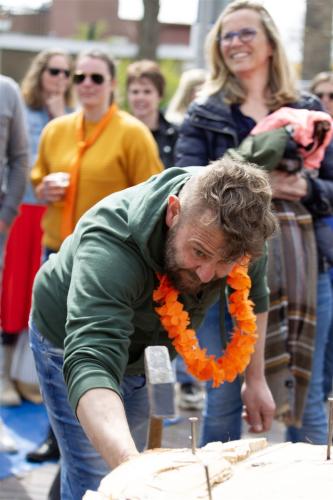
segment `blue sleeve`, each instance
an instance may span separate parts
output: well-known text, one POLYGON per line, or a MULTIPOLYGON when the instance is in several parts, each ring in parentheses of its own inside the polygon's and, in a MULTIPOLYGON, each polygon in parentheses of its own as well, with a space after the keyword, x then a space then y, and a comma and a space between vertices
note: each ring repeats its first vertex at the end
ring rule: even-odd
POLYGON ((175 165, 179 167, 196 166, 206 166, 210 161, 208 149, 208 140, 205 133, 205 129, 200 124, 200 120, 196 117, 194 112, 195 108, 191 106, 187 113, 179 131, 179 134, 175 149, 175 165))

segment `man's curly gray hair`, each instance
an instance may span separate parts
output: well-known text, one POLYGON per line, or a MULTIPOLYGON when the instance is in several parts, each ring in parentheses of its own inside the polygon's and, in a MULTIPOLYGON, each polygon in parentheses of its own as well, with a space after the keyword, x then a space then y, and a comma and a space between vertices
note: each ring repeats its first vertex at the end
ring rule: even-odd
POLYGON ((203 168, 200 174, 192 177, 182 190, 179 196, 181 204, 181 214, 180 223, 198 220, 220 227, 225 237, 225 244, 223 250, 223 255, 226 261, 234 261, 245 255, 255 259, 262 255, 265 241, 277 230, 277 221, 271 209, 271 198, 272 194, 267 174, 255 165, 224 157, 203 168))

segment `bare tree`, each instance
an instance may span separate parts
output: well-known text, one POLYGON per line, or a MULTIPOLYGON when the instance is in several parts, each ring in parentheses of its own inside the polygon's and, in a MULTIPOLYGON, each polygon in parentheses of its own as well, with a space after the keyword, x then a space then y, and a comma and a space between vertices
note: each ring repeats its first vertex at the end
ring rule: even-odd
POLYGON ((143 0, 144 10, 144 14, 142 19, 139 25, 139 32, 138 43, 139 47, 137 57, 140 59, 144 58, 149 59, 156 59, 157 50, 159 38, 159 23, 157 19, 158 17, 160 6, 160 0, 143 0))
POLYGON ((312 79, 314 75, 321 71, 329 70, 331 65, 332 24, 333 14, 333 0, 307 0, 306 14, 304 36, 303 58, 302 79, 307 80, 312 79))

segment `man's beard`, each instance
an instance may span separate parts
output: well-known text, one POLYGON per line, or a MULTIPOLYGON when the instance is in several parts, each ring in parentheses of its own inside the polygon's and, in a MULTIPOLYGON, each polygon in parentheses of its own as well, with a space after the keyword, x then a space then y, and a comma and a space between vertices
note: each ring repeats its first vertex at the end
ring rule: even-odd
POLYGON ((197 275, 193 270, 184 268, 177 262, 176 255, 176 247, 175 243, 177 236, 177 228, 180 226, 178 225, 168 229, 166 238, 164 254, 164 269, 172 284, 178 291, 182 293, 194 295, 198 294, 206 289, 211 288, 212 283, 204 283, 199 279, 197 275))

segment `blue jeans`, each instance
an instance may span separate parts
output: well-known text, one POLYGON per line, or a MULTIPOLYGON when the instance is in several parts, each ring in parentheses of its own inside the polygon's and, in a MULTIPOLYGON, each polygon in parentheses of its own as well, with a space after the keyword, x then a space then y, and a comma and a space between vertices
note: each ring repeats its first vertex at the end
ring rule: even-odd
POLYGON ((177 382, 180 384, 184 384, 189 383, 194 385, 198 384, 197 379, 193 376, 187 371, 186 366, 183 359, 180 355, 177 355, 174 361, 174 365, 176 377, 177 382))
MULTIPOLYGON (((101 480, 111 469, 95 450, 86 436, 75 415, 68 401, 67 388, 64 381, 62 369, 63 363, 63 350, 56 347, 39 333, 35 325, 30 323, 30 341, 34 356, 44 402, 46 406, 50 422, 57 439, 61 453, 61 500, 81 500, 87 489, 96 490, 101 480)), ((145 376, 125 376, 121 388, 127 417, 133 438, 139 451, 144 449, 146 441, 149 413, 148 397, 145 382, 145 376)))
MULTIPOLYGON (((241 386, 241 379, 239 377, 232 383, 225 382, 218 388, 213 388, 211 382, 206 383, 206 397, 200 439, 200 446, 215 441, 226 441, 239 439, 241 435, 242 420, 241 416, 242 410, 242 402, 240 394, 241 386)), ((198 336, 201 347, 206 347, 209 354, 213 354, 220 358, 223 349, 220 328, 220 303, 217 303, 209 309, 204 321, 198 332, 198 336)), ((227 332, 232 332, 232 321, 230 316, 226 309, 224 318, 227 332)))
MULTIPOLYGON (((324 372, 324 377, 323 384, 324 394, 325 400, 332 390, 333 376, 333 300, 331 305, 332 311, 332 315, 330 327, 326 344, 325 349, 324 372)), ((332 299, 333 299, 333 269, 331 269, 330 272, 331 287, 332 299)))
POLYGON ((316 333, 311 376, 306 404, 303 416, 301 428, 289 427, 287 430, 286 437, 288 441, 297 442, 309 442, 313 444, 327 444, 327 413, 324 401, 323 383, 324 371, 325 348, 332 319, 332 304, 333 296, 329 273, 322 273, 318 275, 317 298, 317 320, 316 333))

